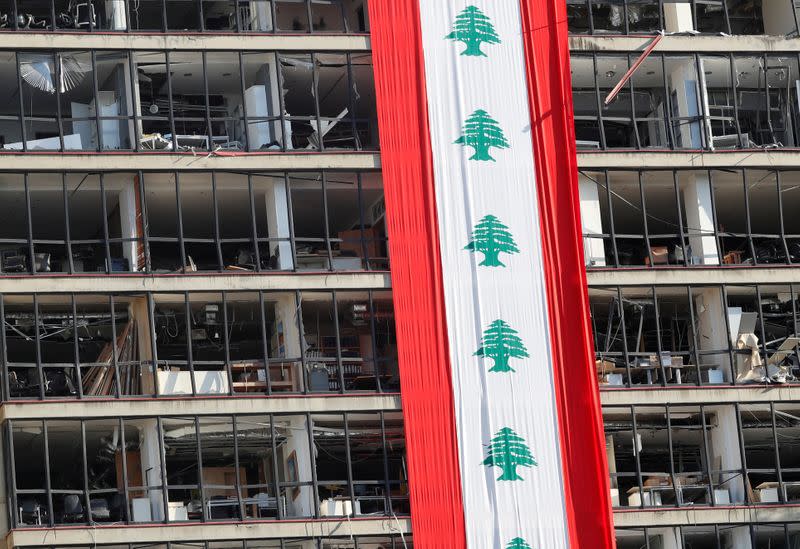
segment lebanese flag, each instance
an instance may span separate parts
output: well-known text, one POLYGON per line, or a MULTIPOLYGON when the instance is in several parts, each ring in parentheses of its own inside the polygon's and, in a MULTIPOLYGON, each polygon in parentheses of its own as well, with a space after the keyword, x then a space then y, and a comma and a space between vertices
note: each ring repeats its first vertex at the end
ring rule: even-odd
POLYGON ((420 548, 525 549, 606 549, 614 545, 604 438, 592 347, 582 249, 565 7, 564 0, 369 0, 369 6, 403 402, 405 419, 414 544, 420 548))

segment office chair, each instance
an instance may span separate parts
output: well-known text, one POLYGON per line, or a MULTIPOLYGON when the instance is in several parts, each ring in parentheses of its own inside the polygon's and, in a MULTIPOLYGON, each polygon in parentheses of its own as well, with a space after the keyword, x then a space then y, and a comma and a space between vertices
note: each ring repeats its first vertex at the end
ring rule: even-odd
POLYGON ((126 504, 124 494, 120 493, 115 493, 110 497, 109 510, 110 519, 114 522, 122 522, 125 518, 125 506, 126 504))
POLYGON ((90 501, 90 512, 92 521, 108 521, 111 517, 111 513, 108 502, 105 498, 92 498, 90 501))
POLYGON ((42 512, 41 507, 35 499, 23 499, 19 508, 19 519, 20 523, 27 525, 29 524, 40 525, 42 524, 42 512))
POLYGON ((83 3, 71 4, 70 12, 73 17, 75 28, 89 27, 96 28, 97 26, 96 14, 94 6, 92 2, 81 2, 83 3))
POLYGON ((73 522, 81 522, 84 518, 84 508, 78 495, 74 494, 69 494, 64 497, 63 504, 64 509, 62 516, 62 520, 64 523, 73 522))

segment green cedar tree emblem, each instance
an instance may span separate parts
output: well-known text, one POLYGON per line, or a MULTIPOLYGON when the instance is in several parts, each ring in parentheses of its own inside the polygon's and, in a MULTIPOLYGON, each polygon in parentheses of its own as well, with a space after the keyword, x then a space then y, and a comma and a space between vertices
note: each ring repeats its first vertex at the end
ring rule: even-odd
POLYGON ((509 148, 510 146, 499 124, 484 110, 478 109, 469 117, 464 125, 463 131, 463 135, 457 139, 454 143, 472 147, 475 151, 469 160, 488 161, 496 161, 489 153, 491 147, 502 149, 509 148))
POLYGON ((509 365, 509 358, 528 358, 529 355, 525 346, 517 331, 511 328, 505 321, 498 319, 491 323, 483 333, 482 340, 482 345, 473 355, 494 359, 494 365, 488 372, 512 372, 516 371, 509 365))
POLYGON ((466 49, 460 54, 466 56, 487 56, 481 49, 481 43, 494 44, 499 44, 501 41, 490 20, 481 10, 474 6, 468 6, 457 16, 453 25, 453 31, 445 37, 450 40, 462 42, 466 45, 466 49))
POLYGON ((472 241, 464 248, 476 252, 483 253, 484 259, 478 264, 481 266, 506 267, 499 259, 499 253, 516 254, 520 251, 516 244, 510 231, 498 218, 492 215, 487 215, 480 220, 473 230, 472 241))
POLYGON ((531 546, 523 539, 518 537, 513 539, 512 539, 506 547, 506 549, 532 549, 531 546))
MULTIPOLYGON (((496 479, 500 481, 518 481, 524 479, 517 474, 517 467, 530 467, 538 465, 524 439, 515 433, 512 429, 506 427, 499 430, 488 446, 487 458, 481 463, 489 467, 498 467, 502 469, 502 475, 496 479)), ((518 547, 513 545, 509 547, 518 547)))

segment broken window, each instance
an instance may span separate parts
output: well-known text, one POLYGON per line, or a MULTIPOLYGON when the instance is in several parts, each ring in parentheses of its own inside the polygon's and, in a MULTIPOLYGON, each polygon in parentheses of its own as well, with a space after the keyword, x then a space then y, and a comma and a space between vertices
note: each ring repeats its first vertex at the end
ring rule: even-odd
POLYGON ((252 151, 291 148, 291 142, 284 139, 290 139, 291 131, 288 121, 283 121, 281 115, 285 113, 284 98, 287 84, 283 80, 279 80, 277 58, 276 53, 253 53, 247 52, 242 54, 242 70, 244 78, 244 111, 242 115, 245 119, 248 150, 252 151))
POLYGON ((713 170, 580 171, 579 180, 585 259, 587 267, 625 266, 712 265, 753 265, 794 264, 800 261, 800 247, 794 211, 798 174, 792 170, 717 169, 713 170))
POLYGON ((694 32, 714 34, 753 35, 763 34, 788 35, 797 32, 796 7, 788 0, 770 2, 738 0, 662 0, 658 2, 649 2, 637 0, 606 0, 600 1, 568 0, 567 13, 570 34, 653 34, 662 30, 669 32, 694 32))
POLYGON ((590 301, 595 334, 596 364, 600 382, 610 386, 659 384, 664 386, 686 384, 707 384, 711 378, 708 370, 715 367, 713 361, 698 353, 697 333, 694 328, 694 306, 685 287, 644 288, 627 287, 623 288, 591 288, 590 301))
POLYGON ((236 3, 229 0, 142 0, 128 3, 123 0, 91 1, 78 3, 61 0, 4 0, 0 6, 0 30, 70 31, 86 32, 99 31, 124 31, 128 29, 136 31, 223 32, 276 32, 351 33, 366 32, 366 9, 364 0, 252 0, 236 3))
POLYGON ((379 148, 375 84, 371 53, 351 53, 350 60, 352 77, 351 82, 351 93, 354 113, 353 113, 357 144, 359 149, 375 150, 379 148))
MULTIPOLYGON (((704 33, 749 34, 764 34, 764 15, 767 8, 762 8, 762 1, 749 2, 742 0, 696 0, 690 2, 694 16, 695 30, 704 33)), ((764 5, 771 2, 763 2, 764 5)))
POLYGON ((730 286, 671 287, 594 287, 590 289, 590 302, 595 339, 596 365, 600 382, 610 387, 636 385, 705 385, 761 383, 795 383, 800 373, 798 358, 798 307, 795 287, 791 285, 730 286))
POLYGON ((7 436, 16 471, 10 491, 17 510, 12 516, 15 528, 94 523, 207 522, 347 516, 405 516, 409 513, 402 414, 393 412, 346 413, 342 415, 277 415, 201 416, 80 420, 10 421, 7 436), (341 485, 347 486, 347 497, 341 496, 341 485))
POLYGON ((133 297, 84 295, 80 296, 60 295, 34 296, 4 296, 5 335, 7 359, 8 398, 36 398, 142 394, 140 383, 147 375, 141 370, 137 347, 137 324, 144 322, 146 327, 146 318, 136 316, 135 301, 133 297))
POLYGON ((97 111, 96 104, 101 105, 97 113, 101 139, 101 150, 127 150, 134 149, 135 135, 132 117, 134 113, 133 89, 131 85, 130 65, 127 52, 117 51, 107 51, 96 54, 98 97, 94 108, 90 103, 90 113, 97 111))
POLYGON ((298 270, 344 270, 387 269, 388 255, 385 243, 385 228, 383 192, 378 181, 371 177, 359 177, 355 174, 324 173, 292 174, 289 179, 291 210, 296 247, 295 254, 298 270))
POLYGON ((616 545, 618 549, 656 549, 661 546, 662 540, 658 533, 652 528, 616 528, 615 533, 616 545))
MULTIPOLYGON (((172 141, 163 137, 172 133, 171 124, 171 112, 169 86, 167 79, 167 58, 165 52, 150 52, 139 51, 132 52, 134 69, 136 73, 136 81, 133 96, 138 98, 136 110, 137 120, 137 150, 161 150, 173 147, 172 141)), ((145 5, 146 1, 141 4, 145 5)))
POLYGON ((382 181, 371 174, 324 173, 260 174, 251 175, 216 172, 187 174, 146 174, 144 189, 150 258, 153 272, 304 270, 387 270, 388 264, 382 181), (242 216, 241 211, 251 211, 251 216, 242 216))
POLYGON ((651 54, 643 60, 614 98, 606 105, 605 100, 615 86, 624 78, 632 59, 604 54, 592 56, 573 56, 571 60, 576 135, 579 148, 638 148, 713 149, 795 147, 798 133, 797 82, 799 73, 797 56, 792 54, 763 56, 683 56, 651 54))
POLYGON ((122 30, 126 29, 125 16, 125 1, 119 0, 99 1, 95 0, 79 3, 62 0, 5 0, 0 6, 0 28, 7 30, 34 30, 38 32, 49 31, 71 31, 88 32, 98 30, 122 30))
POLYGON ((783 549, 790 548, 800 540, 800 523, 742 524, 731 524, 723 523, 697 526, 630 528, 616 528, 617 547, 621 549, 661 549, 665 547, 701 549, 718 549, 728 547, 747 549, 783 549))
POLYGON ((617 507, 675 507, 701 505, 730 504, 726 489, 716 486, 710 460, 716 446, 723 442, 715 440, 715 415, 702 406, 643 406, 611 408, 604 408, 606 442, 612 485, 612 498, 617 507))
POLYGON ((304 357, 308 390, 312 392, 374 391, 379 386, 385 391, 395 391, 399 389, 399 383, 396 359, 396 344, 393 333, 393 314, 389 303, 384 299, 377 299, 361 292, 311 292, 305 291, 301 293, 302 307, 302 346, 304 357))
POLYGON ((0 146, 7 150, 132 150, 143 151, 250 150, 325 149, 376 150, 378 145, 374 83, 370 54, 332 53, 295 54, 222 52, 79 51, 51 53, 24 52, 7 55, 6 71, 10 82, 19 81, 20 95, 8 98, 4 125, 0 125, 0 146))
POLYGON ((656 32, 662 28, 659 3, 647 2, 639 0, 607 0, 586 2, 586 0, 570 0, 567 5, 567 10, 570 32, 581 34, 589 33, 598 34, 629 34, 656 32))
POLYGON ((351 414, 340 414, 312 415, 314 430, 314 446, 317 451, 316 470, 319 487, 320 517, 344 516, 408 514, 408 494, 401 486, 407 481, 403 465, 404 443, 402 425, 399 414, 380 413, 351 414))
POLYGON ((5 324, 5 394, 7 399, 38 399, 56 397, 151 395, 233 395, 314 392, 398 392, 399 382, 391 292, 347 291, 333 295, 328 292, 304 292, 298 306, 296 292, 242 292, 128 295, 90 294, 4 295, 0 304, 5 324), (146 334, 156 334, 152 342, 146 334))

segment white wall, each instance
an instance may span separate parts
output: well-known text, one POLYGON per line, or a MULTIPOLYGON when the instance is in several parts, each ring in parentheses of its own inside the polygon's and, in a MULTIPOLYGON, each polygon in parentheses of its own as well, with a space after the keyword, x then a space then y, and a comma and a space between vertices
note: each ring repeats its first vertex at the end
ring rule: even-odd
POLYGON ((694 30, 691 6, 690 2, 664 2, 664 23, 666 32, 686 32, 694 30))
MULTIPOLYGON (((284 480, 289 481, 287 461, 293 451, 297 454, 297 481, 312 481, 311 458, 311 450, 306 429, 307 425, 305 417, 292 416, 289 421, 288 437, 283 447, 283 464, 284 480)), ((305 517, 313 516, 315 512, 313 486, 304 486, 299 488, 300 494, 293 499, 291 489, 287 490, 286 501, 288 516, 305 517)))
MULTIPOLYGON (((162 474, 159 435, 156 419, 141 420, 140 441, 140 448, 143 483, 150 486, 162 486, 162 474)), ((148 494, 150 499, 152 520, 159 521, 164 520, 163 497, 162 490, 151 489, 148 494)))
MULTIPOLYGON (((134 239, 139 237, 138 233, 137 222, 138 216, 141 212, 137 212, 136 186, 132 180, 123 186, 120 192, 119 199, 120 218, 121 228, 121 235, 123 239, 134 239)), ((137 241, 128 241, 122 243, 123 255, 128 261, 130 270, 138 272, 139 246, 137 241)))
MULTIPOLYGON (((742 466, 738 433, 738 424, 734 406, 725 405, 717 407, 706 408, 715 414, 716 423, 714 427, 710 429, 710 451, 712 462, 709 468, 718 468, 724 470, 741 470, 742 466)), ((745 500, 744 483, 741 474, 735 472, 716 475, 713 479, 714 485, 720 489, 728 489, 730 496, 731 504, 743 504, 745 500)))
POLYGON ((651 549, 682 549, 680 532, 678 528, 669 527, 667 528, 653 528, 649 529, 649 534, 651 541, 651 549), (658 538, 654 546, 654 540, 652 539, 654 536, 658 538), (657 545, 660 541, 661 545, 657 545))
MULTIPOLYGON (((272 190, 267 189, 265 193, 265 203, 269 234, 269 238, 289 238, 290 232, 287 193, 285 181, 281 178, 273 178, 272 190)), ((293 261, 290 241, 286 240, 278 242, 269 242, 271 254, 278 250, 278 268, 282 270, 293 270, 293 261)))
MULTIPOLYGON (((723 350, 728 348, 729 338, 724 315, 727 310, 723 305, 721 292, 716 288, 708 288, 695 294, 694 301, 695 314, 697 318, 697 339, 699 350, 723 350)), ((729 354, 716 354, 714 355, 706 355, 701 358, 701 365, 710 364, 716 365, 722 370, 725 381, 730 381, 729 354)))
MULTIPOLYGON (((699 117, 701 101, 696 69, 693 59, 687 57, 685 61, 673 67, 669 73, 668 80, 669 92, 674 103, 673 108, 680 117, 699 117)), ((683 148, 702 149, 702 125, 699 119, 693 122, 681 124, 675 127, 673 131, 680 134, 678 145, 683 148)), ((667 5, 676 5, 665 3, 665 10, 667 5)))
POLYGON ((714 224, 713 205, 709 178, 707 173, 690 173, 679 176, 683 199, 683 204, 692 256, 703 265, 719 265, 719 260, 717 244, 714 234, 714 224))
MULTIPOLYGON (((603 230, 599 198, 598 185, 583 173, 579 173, 579 186, 581 219, 584 234, 602 234, 603 230)), ((583 237, 585 264, 593 266, 606 266, 604 246, 603 240, 599 238, 589 238, 583 237)))
POLYGON ((795 31, 794 9, 792 0, 764 0, 762 3, 762 9, 765 34, 770 35, 785 35, 795 31))
POLYGON ((745 526, 733 528, 729 530, 730 542, 729 544, 723 545, 723 549, 751 549, 752 544, 749 527, 745 526))

